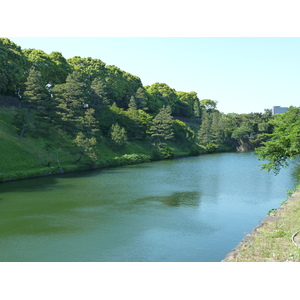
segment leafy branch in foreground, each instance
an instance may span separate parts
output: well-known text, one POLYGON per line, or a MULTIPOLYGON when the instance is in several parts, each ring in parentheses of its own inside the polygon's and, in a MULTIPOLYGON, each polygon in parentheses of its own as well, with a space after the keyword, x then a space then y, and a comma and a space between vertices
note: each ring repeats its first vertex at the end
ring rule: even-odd
POLYGON ((259 160, 265 160, 270 161, 261 165, 262 169, 265 169, 269 171, 273 170, 277 174, 279 173, 280 169, 289 165, 289 160, 293 159, 300 154, 300 108, 295 107, 291 106, 286 113, 279 115, 275 115, 273 119, 269 122, 275 127, 273 133, 265 135, 270 139, 261 147, 256 149, 256 154, 257 152, 259 160))

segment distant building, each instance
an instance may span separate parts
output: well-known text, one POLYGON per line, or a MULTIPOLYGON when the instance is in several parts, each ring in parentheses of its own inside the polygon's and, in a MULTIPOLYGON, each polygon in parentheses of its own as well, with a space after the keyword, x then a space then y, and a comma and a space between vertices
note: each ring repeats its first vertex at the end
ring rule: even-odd
POLYGON ((274 106, 273 105, 272 111, 272 115, 285 113, 288 109, 288 107, 274 106))

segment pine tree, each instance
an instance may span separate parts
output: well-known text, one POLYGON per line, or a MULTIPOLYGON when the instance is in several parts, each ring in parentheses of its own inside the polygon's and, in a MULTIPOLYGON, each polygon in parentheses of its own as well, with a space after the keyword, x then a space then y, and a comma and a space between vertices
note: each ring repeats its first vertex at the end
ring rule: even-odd
POLYGON ((202 122, 200 128, 198 132, 197 138, 200 143, 200 144, 205 145, 210 142, 212 142, 211 122, 211 117, 209 113, 204 110, 203 113, 202 118, 202 122))
POLYGON ((25 88, 24 97, 22 101, 25 106, 27 110, 27 114, 25 117, 24 113, 20 113, 20 117, 23 121, 20 127, 20 133, 19 140, 22 140, 23 136, 30 126, 33 126, 34 121, 35 121, 37 127, 45 127, 42 122, 49 121, 50 114, 51 115, 48 111, 55 108, 51 108, 50 95, 41 78, 41 73, 33 68, 29 72, 29 74, 25 83, 25 88), (32 112, 34 109, 35 113, 35 119, 33 121, 32 112))
POLYGON ((137 110, 137 106, 136 101, 134 96, 131 96, 128 108, 128 110, 132 112, 136 112, 137 110))
POLYGON ((148 110, 147 105, 147 101, 148 99, 145 91, 141 86, 136 92, 135 96, 134 96, 136 103, 137 109, 140 109, 146 111, 148 110))
POLYGON ((92 137, 96 135, 99 131, 98 127, 98 123, 99 123, 94 116, 95 114, 95 110, 91 108, 90 108, 86 110, 84 116, 79 119, 81 130, 82 131, 89 137, 92 137))
POLYGON ((198 100, 195 100, 194 103, 194 109, 193 107, 194 111, 194 117, 199 118, 200 118, 200 104, 198 100))
POLYGON ((67 79, 65 84, 61 84, 57 85, 53 88, 53 92, 56 100, 58 103, 58 110, 57 114, 61 117, 64 132, 68 130, 73 132, 77 125, 76 123, 84 114, 84 110, 86 100, 85 85, 83 81, 79 72, 75 71, 68 75, 67 79), (71 124, 73 125, 71 128, 71 124))
POLYGON ((49 94, 46 87, 43 85, 43 81, 41 79, 41 73, 33 68, 29 71, 29 73, 28 77, 25 83, 25 87, 24 98, 25 103, 29 109, 43 110, 45 108, 46 102, 49 98, 49 94))
POLYGON ((128 116, 129 116, 131 120, 131 124, 128 132, 131 138, 136 138, 140 136, 140 133, 142 129, 143 131, 143 126, 141 123, 139 119, 140 110, 137 109, 137 106, 136 101, 134 96, 131 96, 128 109, 128 116))
POLYGON ((88 138, 81 132, 79 132, 74 140, 76 145, 80 148, 80 154, 79 158, 75 161, 75 163, 79 162, 83 156, 83 155, 87 155, 88 157, 92 159, 92 161, 96 161, 98 158, 98 156, 96 150, 97 141, 95 137, 88 138))
POLYGON ((94 116, 95 110, 91 108, 86 110, 84 116, 79 119, 79 124, 80 130, 76 137, 74 141, 76 145, 79 149, 79 158, 75 162, 79 162, 84 155, 88 156, 92 161, 98 160, 98 156, 96 148, 97 144, 97 134, 99 131, 98 126, 98 122, 94 116))
POLYGON ((123 148, 124 147, 127 140, 127 134, 125 128, 121 127, 120 127, 118 123, 114 124, 113 124, 111 128, 111 138, 114 144, 115 148, 116 148, 119 150, 123 148))
POLYGON ((171 115, 172 112, 170 106, 165 107, 164 105, 164 107, 160 109, 159 113, 157 115, 152 121, 152 125, 150 128, 150 133, 153 140, 154 144, 160 146, 164 141, 172 139, 174 135, 173 128, 173 119, 171 115))
POLYGON ((100 106, 105 106, 110 104, 110 99, 109 101, 108 96, 105 88, 106 86, 103 81, 103 80, 99 78, 95 78, 92 82, 91 84, 92 96, 93 100, 92 101, 92 105, 94 108, 98 108, 100 106))
POLYGON ((219 145, 223 142, 224 138, 224 131, 222 119, 222 115, 218 112, 214 112, 212 113, 211 130, 212 142, 217 144, 219 145))

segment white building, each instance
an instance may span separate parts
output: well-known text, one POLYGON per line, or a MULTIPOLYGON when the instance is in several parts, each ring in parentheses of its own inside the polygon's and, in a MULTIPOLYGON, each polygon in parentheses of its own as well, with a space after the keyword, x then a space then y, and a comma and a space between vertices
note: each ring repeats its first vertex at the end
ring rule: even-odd
POLYGON ((285 113, 288 109, 288 107, 274 106, 273 105, 272 111, 272 115, 285 113))

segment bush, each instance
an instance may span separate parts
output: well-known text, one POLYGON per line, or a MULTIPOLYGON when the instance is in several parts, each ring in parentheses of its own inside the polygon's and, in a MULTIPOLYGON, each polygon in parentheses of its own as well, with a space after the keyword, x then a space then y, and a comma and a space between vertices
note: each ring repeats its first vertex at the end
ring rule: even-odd
POLYGON ((162 155, 164 159, 169 159, 174 158, 175 154, 175 152, 173 148, 166 146, 167 147, 163 147, 161 151, 162 155))
POLYGON ((174 158, 175 154, 175 153, 174 149, 168 146, 164 145, 164 146, 159 148, 155 148, 152 152, 152 160, 156 161, 157 160, 169 159, 174 158))
POLYGON ((208 153, 213 153, 217 151, 218 147, 219 146, 213 143, 207 143, 206 146, 205 146, 208 153))
POLYGON ((203 149, 201 152, 201 150, 197 145, 193 145, 190 150, 189 155, 193 156, 197 156, 201 154, 202 151, 203 153, 203 149))
POLYGON ((96 163, 97 167, 115 167, 127 165, 137 164, 141 163, 150 162, 151 157, 149 155, 141 154, 126 154, 124 155, 119 157, 111 158, 113 159, 100 160, 96 163))
POLYGON ((123 165, 137 164, 141 163, 148 162, 150 161, 150 157, 149 155, 141 154, 126 154, 122 156, 117 158, 117 161, 121 161, 119 162, 123 165))
POLYGON ((153 150, 152 153, 152 158, 150 158, 154 161, 161 160, 164 158, 162 152, 158 149, 157 148, 153 150))

